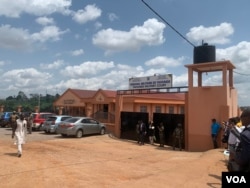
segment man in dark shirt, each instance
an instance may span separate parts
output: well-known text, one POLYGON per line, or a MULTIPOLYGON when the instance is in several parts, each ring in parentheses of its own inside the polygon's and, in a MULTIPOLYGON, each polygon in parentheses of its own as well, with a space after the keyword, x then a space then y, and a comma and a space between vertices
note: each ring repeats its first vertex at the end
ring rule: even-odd
POLYGON ((245 128, 241 133, 240 136, 240 145, 238 153, 236 150, 236 161, 239 165, 239 171, 246 171, 250 172, 250 109, 245 109, 242 113, 240 118, 243 126, 244 124, 245 128))

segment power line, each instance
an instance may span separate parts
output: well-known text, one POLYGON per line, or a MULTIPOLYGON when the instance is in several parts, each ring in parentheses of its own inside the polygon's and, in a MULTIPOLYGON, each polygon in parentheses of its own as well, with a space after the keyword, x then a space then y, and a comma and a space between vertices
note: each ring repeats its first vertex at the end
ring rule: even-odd
POLYGON ((195 47, 195 45, 191 42, 184 36, 176 29, 170 24, 162 17, 151 7, 145 2, 143 1, 145 0, 140 0, 153 12, 166 24, 172 29, 181 37, 186 41, 192 46, 195 47))
POLYGON ((234 73, 245 76, 250 76, 250 74, 238 73, 240 72, 233 71, 234 73))
MULTIPOLYGON (((140 0, 155 14, 166 24, 172 29, 181 37, 191 45, 191 46, 196 47, 192 42, 191 42, 176 29, 169 23, 160 15, 150 6, 143 0, 140 0)), ((250 74, 245 74, 234 71, 233 71, 234 73, 245 76, 250 76, 250 74)))

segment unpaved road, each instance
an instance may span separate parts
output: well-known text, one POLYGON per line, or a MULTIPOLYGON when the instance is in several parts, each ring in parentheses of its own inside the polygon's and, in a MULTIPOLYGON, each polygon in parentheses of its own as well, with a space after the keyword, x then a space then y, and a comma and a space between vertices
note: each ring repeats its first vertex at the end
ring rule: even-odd
POLYGON ((11 138, 11 133, 8 129, 0 128, 0 188, 45 188, 49 187, 58 188, 76 188, 80 187, 93 188, 138 188, 142 187, 147 188, 197 188, 221 188, 221 172, 226 171, 225 160, 222 149, 211 150, 206 152, 196 152, 174 151, 169 147, 161 148, 147 144, 143 146, 139 146, 133 141, 117 139, 107 134, 102 136, 98 135, 86 136, 79 139, 73 138, 63 138, 58 135, 46 135, 41 132, 35 132, 31 135, 28 135, 28 140, 23 149, 23 156, 20 158, 16 157, 17 149, 11 138))

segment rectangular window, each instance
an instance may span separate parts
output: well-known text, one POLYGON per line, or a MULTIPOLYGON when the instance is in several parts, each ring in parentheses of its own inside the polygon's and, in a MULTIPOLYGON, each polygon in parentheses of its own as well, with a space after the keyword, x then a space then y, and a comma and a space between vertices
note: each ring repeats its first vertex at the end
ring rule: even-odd
POLYGON ((140 112, 147 112, 147 106, 140 106, 140 112))
POLYGON ((161 113, 161 106, 156 106, 155 109, 156 114, 157 113, 161 113))
POLYGON ((174 114, 174 106, 169 106, 169 114, 174 114))

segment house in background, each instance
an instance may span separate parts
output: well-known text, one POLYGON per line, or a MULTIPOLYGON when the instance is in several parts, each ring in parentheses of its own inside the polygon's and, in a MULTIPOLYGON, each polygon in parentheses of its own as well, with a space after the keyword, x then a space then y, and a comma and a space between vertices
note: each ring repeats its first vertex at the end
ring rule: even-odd
POLYGON ((96 91, 92 90, 69 89, 67 89, 53 104, 55 111, 59 114, 65 114, 75 116, 86 116, 93 117, 104 123, 109 123, 113 121, 115 109, 115 103, 116 91, 108 90, 104 90, 100 89, 96 91))

